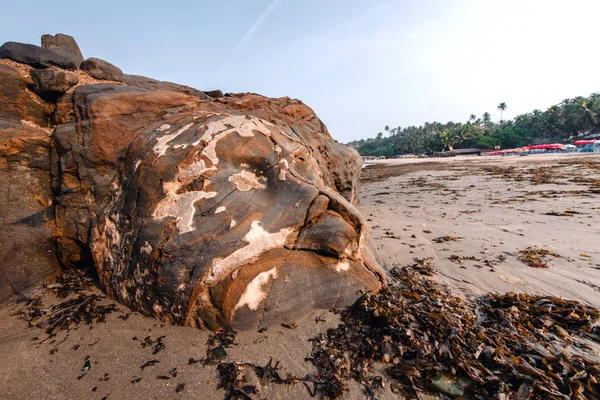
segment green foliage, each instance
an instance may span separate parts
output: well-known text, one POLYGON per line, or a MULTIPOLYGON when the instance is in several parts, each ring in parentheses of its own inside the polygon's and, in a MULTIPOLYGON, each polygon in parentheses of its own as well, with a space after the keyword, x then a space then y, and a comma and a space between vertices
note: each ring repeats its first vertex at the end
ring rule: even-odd
MULTIPOLYGON (((587 97, 579 97, 563 100, 560 104, 549 107, 546 111, 534 110, 530 113, 519 115, 512 120, 493 122, 490 114, 486 112, 479 118, 472 113, 467 122, 461 123, 448 122, 444 124, 436 122, 428 122, 421 126, 415 126, 390 128, 386 125, 383 132, 379 132, 374 138, 349 142, 362 155, 391 157, 404 154, 429 154, 445 150, 475 147, 485 149, 494 149, 497 145, 503 149, 521 147, 529 144, 561 142, 566 142, 583 135, 600 130, 600 93, 594 93, 587 97)), ((508 107, 503 101, 497 108, 502 112, 508 107)))

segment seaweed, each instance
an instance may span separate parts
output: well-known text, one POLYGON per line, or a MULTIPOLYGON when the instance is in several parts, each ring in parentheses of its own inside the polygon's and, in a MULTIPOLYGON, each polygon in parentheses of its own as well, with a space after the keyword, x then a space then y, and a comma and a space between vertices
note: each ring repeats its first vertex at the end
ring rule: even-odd
POLYGON ((600 365, 580 353, 587 348, 585 340, 599 343, 598 322, 600 318, 598 310, 573 301, 520 294, 488 295, 471 304, 451 295, 449 291, 421 274, 418 269, 409 266, 392 270, 394 279, 377 294, 364 294, 353 306, 341 312, 342 324, 312 339, 313 349, 309 359, 317 367, 317 373, 302 380, 315 383, 313 389, 306 385, 310 395, 339 398, 348 390, 347 381, 352 380, 361 383, 368 398, 374 398, 384 385, 379 371, 390 381, 390 390, 409 398, 419 398, 424 394, 481 399, 501 398, 538 399, 595 398, 600 396, 600 365))
POLYGON ((557 258, 561 257, 560 255, 554 252, 545 249, 541 249, 531 246, 530 246, 523 250, 519 250, 520 254, 518 258, 520 260, 530 267, 539 268, 549 268, 549 265, 547 263, 546 258, 550 256, 557 258))

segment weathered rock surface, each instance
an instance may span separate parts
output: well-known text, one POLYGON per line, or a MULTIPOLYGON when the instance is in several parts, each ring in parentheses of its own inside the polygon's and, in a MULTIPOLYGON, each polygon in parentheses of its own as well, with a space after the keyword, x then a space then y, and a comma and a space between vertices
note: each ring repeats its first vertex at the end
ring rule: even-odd
POLYGON ((0 249, 0 301, 23 290, 54 272, 58 266, 55 254, 55 245, 52 239, 54 221, 53 196, 49 179, 51 166, 50 157, 52 144, 49 135, 49 120, 44 101, 28 90, 26 82, 18 71, 4 65, 0 65, 0 185, 3 189, 0 198, 0 234, 2 245, 0 249))
POLYGON ((55 35, 46 34, 41 37, 41 42, 42 48, 44 48, 59 54, 73 62, 77 66, 81 65, 84 59, 80 49, 74 38, 71 36, 59 33, 55 35))
POLYGON ((221 90, 213 90, 211 91, 204 91, 204 93, 208 96, 212 98, 217 98, 225 96, 221 90))
MULTIPOLYGON (((357 152, 333 141, 322 122, 307 105, 288 98, 273 99, 254 94, 239 94, 213 99, 196 90, 188 92, 178 85, 136 78, 138 85, 95 84, 78 86, 53 102, 51 137, 41 126, 49 123, 46 106, 29 114, 24 104, 33 95, 16 71, 0 66, 0 96, 0 116, 12 130, 6 140, 21 136, 29 139, 23 143, 15 141, 3 147, 6 161, 2 174, 5 180, 31 175, 30 183, 15 183, 28 201, 45 198, 13 218, 22 226, 50 227, 45 231, 39 228, 39 244, 55 242, 45 268, 35 268, 40 277, 58 262, 67 267, 93 262, 105 292, 131 308, 168 322, 199 327, 249 329, 298 320, 316 308, 343 307, 355 301, 360 290, 378 290, 385 279, 373 255, 364 220, 352 203, 356 201, 360 164, 357 152), (21 166, 22 175, 12 175, 16 165, 21 166)), ((14 221, 6 215, 2 227, 15 233, 14 221)), ((13 201, 14 197, 0 199, 0 207, 13 201)), ((6 275, 7 264, 3 262, 0 271, 6 275)), ((19 282, 14 276, 6 281, 19 282)))
POLYGON ((5 42, 0 48, 0 59, 9 59, 21 63, 30 65, 37 68, 47 68, 52 66, 72 70, 77 69, 77 65, 69 59, 59 54, 44 48, 34 45, 15 42, 5 42))
POLYGON ((63 71, 52 69, 45 69, 43 70, 32 70, 30 74, 33 82, 33 91, 43 97, 57 98, 66 93, 69 89, 77 84, 79 80, 76 76, 67 73, 63 71))
POLYGON ((123 80, 123 82, 130 86, 155 91, 173 91, 187 94, 198 98, 201 100, 208 100, 211 98, 202 91, 187 86, 165 81, 160 81, 147 77, 136 75, 129 75, 125 74, 123 80))
POLYGON ((81 63, 80 68, 94 78, 101 80, 119 81, 119 82, 123 81, 124 77, 122 70, 110 63, 106 61, 96 58, 92 57, 87 59, 81 63))

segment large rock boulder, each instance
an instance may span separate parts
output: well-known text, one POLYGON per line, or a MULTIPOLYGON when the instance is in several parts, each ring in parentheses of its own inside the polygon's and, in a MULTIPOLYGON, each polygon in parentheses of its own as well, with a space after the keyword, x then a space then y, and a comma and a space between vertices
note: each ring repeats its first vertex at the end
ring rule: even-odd
MULTIPOLYGON (((254 328, 301 318, 314 309, 346 306, 355 301, 359 290, 377 290, 385 279, 367 246, 368 236, 363 218, 351 203, 337 191, 333 177, 350 164, 335 158, 340 153, 327 151, 342 146, 332 141, 311 109, 292 99, 270 99, 255 95, 238 95, 224 103, 204 102, 177 92, 153 92, 113 85, 95 85, 78 87, 73 94, 78 120, 54 132, 60 150, 61 192, 57 203, 58 229, 74 243, 88 244, 104 288, 112 296, 132 308, 173 323, 196 326, 254 328), (323 146, 315 152, 298 133, 320 135, 314 142, 323 146), (284 114, 281 110, 293 108, 295 113, 284 114)), ((354 166, 356 153, 348 152, 354 166)))
POLYGON ((254 94, 237 94, 210 98, 198 90, 175 84, 125 76, 125 84, 89 84, 90 77, 78 70, 79 81, 60 84, 61 76, 0 62, 0 182, 10 189, 0 201, 3 212, 0 230, 8 245, 0 253, 0 299, 52 273, 59 263, 67 268, 93 263, 106 293, 135 310, 172 323, 199 327, 249 329, 301 319, 315 309, 347 306, 355 301, 361 291, 378 290, 385 279, 375 259, 364 220, 355 207, 360 164, 357 152, 334 141, 320 119, 303 102, 286 98, 273 99, 254 94), (40 94, 55 93, 41 99, 30 87, 40 94))
POLYGON ((44 48, 59 54, 73 62, 78 67, 84 60, 83 56, 79 47, 74 38, 71 36, 59 33, 55 35, 46 34, 41 37, 41 42, 42 48, 44 48))
POLYGON ((77 69, 77 65, 71 60, 59 54, 44 48, 34 45, 15 42, 5 42, 0 48, 0 59, 9 59, 23 64, 27 64, 37 68, 47 68, 53 66, 66 69, 73 70, 77 69))
POLYGON ((27 83, 18 71, 0 64, 0 185, 3 189, 0 198, 0 235, 2 242, 0 249, 0 301, 18 293, 56 271, 58 265, 55 255, 55 246, 52 239, 54 222, 53 196, 50 179, 52 142, 49 133, 49 118, 45 102, 27 89, 27 83))
POLYGON ((119 82, 123 81, 124 75, 121 69, 106 61, 96 58, 91 57, 87 59, 81 63, 80 68, 91 76, 96 79, 103 80, 117 81, 119 82))

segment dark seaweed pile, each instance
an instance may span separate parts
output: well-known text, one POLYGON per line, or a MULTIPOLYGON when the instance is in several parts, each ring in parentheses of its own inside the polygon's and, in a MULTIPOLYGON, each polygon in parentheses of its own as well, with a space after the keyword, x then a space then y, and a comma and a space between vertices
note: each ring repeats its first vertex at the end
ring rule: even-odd
POLYGON ((311 360, 318 370, 313 380, 317 394, 330 398, 340 398, 347 389, 347 381, 354 380, 363 385, 367 396, 374 398, 387 380, 391 391, 413 399, 425 393, 444 398, 501 399, 588 399, 600 397, 600 365, 576 353, 585 353, 594 357, 587 341, 599 345, 599 331, 596 324, 600 316, 597 310, 579 303, 550 297, 544 298, 522 294, 489 295, 470 305, 449 293, 420 272, 430 273, 420 265, 419 269, 412 267, 396 268, 392 270, 393 281, 378 293, 365 295, 350 308, 342 312, 342 324, 314 339, 311 360))
POLYGON ((107 297, 90 293, 89 289, 93 286, 93 280, 80 270, 67 270, 57 278, 56 282, 46 287, 52 293, 63 301, 44 307, 43 302, 43 293, 27 299, 24 306, 15 313, 28 322, 29 326, 33 326, 43 329, 49 336, 53 336, 59 331, 73 329, 82 324, 88 325, 104 322, 108 314, 118 310, 116 304, 102 304, 102 300, 107 297))

